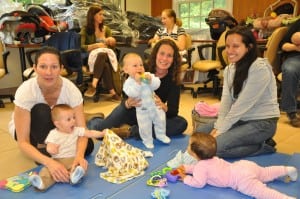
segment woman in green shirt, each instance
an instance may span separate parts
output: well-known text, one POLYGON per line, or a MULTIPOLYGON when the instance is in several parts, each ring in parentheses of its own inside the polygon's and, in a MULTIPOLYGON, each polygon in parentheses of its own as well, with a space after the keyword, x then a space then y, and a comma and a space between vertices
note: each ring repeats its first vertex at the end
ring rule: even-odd
MULTIPOLYGON (((104 11, 101 7, 97 6, 91 6, 88 11, 87 16, 87 25, 81 29, 81 46, 82 50, 83 50, 89 54, 93 50, 100 48, 114 48, 116 44, 116 40, 112 36, 110 28, 104 25, 104 11)), ((101 77, 103 77, 104 84, 109 91, 112 96, 112 99, 117 100, 121 99, 119 95, 115 91, 113 84, 112 72, 110 60, 106 52, 100 52, 97 56, 94 63, 94 67, 92 85, 85 93, 85 96, 91 97, 95 95, 98 82, 101 77)))

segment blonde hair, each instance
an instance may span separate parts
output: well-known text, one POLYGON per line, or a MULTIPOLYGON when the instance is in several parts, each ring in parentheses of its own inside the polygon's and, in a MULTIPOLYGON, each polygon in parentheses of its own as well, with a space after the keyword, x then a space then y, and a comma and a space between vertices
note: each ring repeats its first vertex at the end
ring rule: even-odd
POLYGON ((121 66, 124 67, 129 58, 134 57, 138 57, 142 59, 140 55, 136 53, 132 52, 130 52, 128 53, 123 56, 121 66))
POLYGON ((179 27, 183 26, 182 25, 182 20, 179 18, 177 18, 176 13, 173 9, 165 9, 161 12, 164 13, 168 16, 168 17, 173 18, 174 24, 175 24, 179 27))

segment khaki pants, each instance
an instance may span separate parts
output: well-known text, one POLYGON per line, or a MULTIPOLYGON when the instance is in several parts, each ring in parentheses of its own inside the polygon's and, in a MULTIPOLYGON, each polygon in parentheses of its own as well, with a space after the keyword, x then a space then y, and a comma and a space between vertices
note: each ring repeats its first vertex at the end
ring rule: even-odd
MULTIPOLYGON (((42 190, 46 190, 50 187, 56 183, 52 177, 47 167, 44 167, 40 170, 39 175, 42 180, 44 185, 44 189, 42 190)), ((73 157, 71 158, 67 158, 53 159, 63 164, 68 171, 71 171, 72 164, 73 164, 74 159, 73 157)))

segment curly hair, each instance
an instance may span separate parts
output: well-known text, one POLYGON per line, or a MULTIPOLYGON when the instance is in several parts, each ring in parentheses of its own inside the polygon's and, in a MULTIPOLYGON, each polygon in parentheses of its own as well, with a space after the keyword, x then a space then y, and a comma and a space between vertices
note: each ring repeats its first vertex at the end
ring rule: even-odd
POLYGON ((179 53, 179 50, 175 42, 169 39, 162 39, 156 43, 152 51, 150 56, 148 65, 149 69, 149 72, 156 74, 156 62, 157 54, 159 50, 162 45, 168 45, 174 50, 173 57, 173 61, 169 69, 168 70, 168 74, 172 75, 172 80, 177 84, 175 85, 180 85, 181 82, 180 77, 181 72, 180 68, 181 64, 181 57, 179 53))

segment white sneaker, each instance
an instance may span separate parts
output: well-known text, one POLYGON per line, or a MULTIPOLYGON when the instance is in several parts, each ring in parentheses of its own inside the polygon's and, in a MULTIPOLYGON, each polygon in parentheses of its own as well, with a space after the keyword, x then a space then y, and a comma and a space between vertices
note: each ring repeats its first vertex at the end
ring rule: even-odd
POLYGON ((286 169, 289 177, 291 181, 296 181, 298 177, 298 173, 296 168, 295 167, 287 166, 286 169))
POLYGON ((164 135, 160 135, 162 136, 156 136, 156 140, 157 139, 166 144, 168 144, 172 141, 171 140, 168 136, 164 135))
POLYGON ((44 189, 44 185, 42 180, 40 176, 37 174, 33 174, 29 176, 29 180, 32 185, 33 186, 38 189, 41 190, 42 190, 44 189))
POLYGON ((71 173, 70 178, 71 184, 77 184, 81 178, 85 175, 85 171, 81 166, 77 166, 73 172, 71 173))

